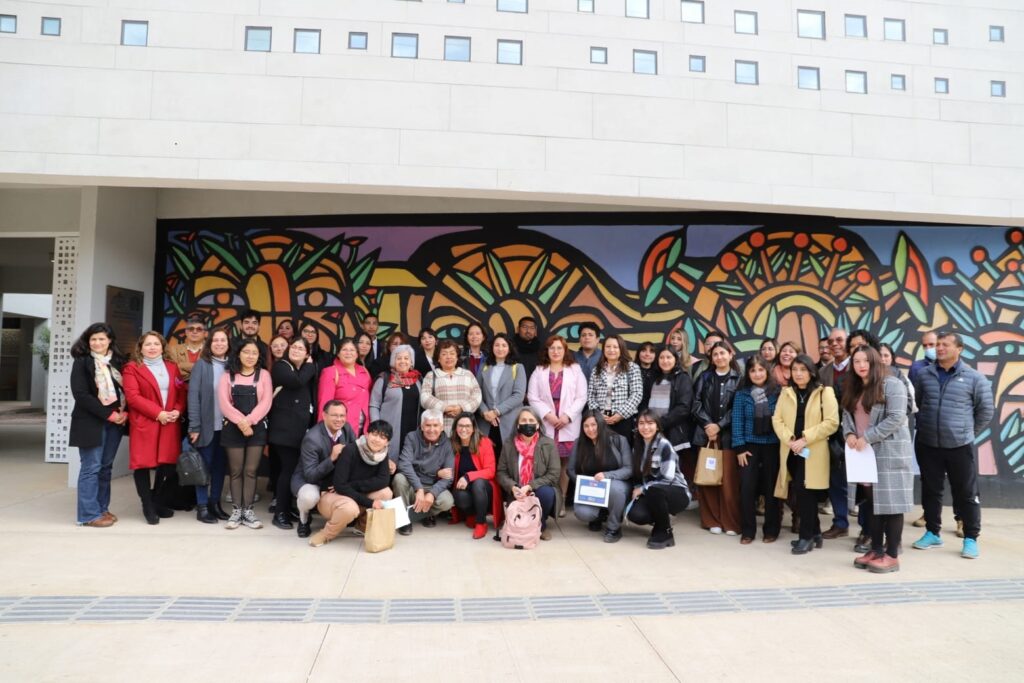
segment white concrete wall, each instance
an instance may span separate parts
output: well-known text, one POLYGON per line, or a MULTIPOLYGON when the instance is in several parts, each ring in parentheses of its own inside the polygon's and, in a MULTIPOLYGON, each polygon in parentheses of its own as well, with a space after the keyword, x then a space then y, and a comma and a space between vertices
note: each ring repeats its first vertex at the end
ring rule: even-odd
POLYGON ((1024 4, 1016 0, 864 0, 852 4, 823 0, 707 1, 705 25, 683 24, 677 0, 652 0, 650 20, 624 18, 623 0, 598 0, 596 14, 577 13, 575 0, 532 0, 528 15, 495 12, 495 1, 307 0, 79 0, 73 4, 2 1, 0 12, 19 15, 19 33, 0 37, 0 181, 432 195, 660 208, 721 208, 1023 224, 1024 207, 1024 4), (826 10, 828 38, 823 41, 796 37, 796 9, 826 10), (118 46, 121 19, 150 21, 148 48, 118 46), (473 63, 443 62, 443 36, 464 35, 473 39, 473 63), (247 24, 274 28, 272 53, 247 53, 242 48, 247 24), (388 57, 391 32, 419 33, 419 60, 388 57), (322 29, 322 55, 291 54, 294 28, 322 29), (524 66, 495 65, 496 39, 524 40, 524 66), (631 74, 632 49, 658 51, 659 76, 631 74), (732 26, 733 9, 758 10, 760 35, 736 35, 732 26), (760 86, 733 84, 735 59, 760 62, 760 86), (798 90, 794 84, 798 64, 821 68, 822 91, 798 90), (843 37, 843 12, 868 15, 868 39, 843 37), (883 17, 906 19, 907 42, 882 41, 883 17), (868 71, 869 95, 845 93, 844 70, 868 71), (39 16, 61 16, 62 37, 39 36, 39 16), (367 52, 346 49, 348 31, 369 33, 367 52), (608 47, 609 65, 589 64, 590 45, 608 47), (707 74, 688 73, 689 54, 707 56, 707 74), (932 46, 932 28, 949 28, 950 46, 932 46), (907 74, 908 92, 890 91, 889 74, 907 74), (1007 82, 1007 98, 989 97, 990 80, 1007 82), (1006 42, 989 43, 988 25, 1005 26, 1006 42), (950 95, 932 93, 935 76, 950 78, 950 95))

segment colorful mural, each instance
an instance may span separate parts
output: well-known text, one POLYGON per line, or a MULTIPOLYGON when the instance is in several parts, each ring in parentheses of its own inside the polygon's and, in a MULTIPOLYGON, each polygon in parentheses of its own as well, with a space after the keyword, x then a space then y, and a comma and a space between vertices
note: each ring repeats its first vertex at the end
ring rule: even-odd
POLYGON ((268 337, 281 319, 305 317, 319 325, 325 343, 355 332, 362 317, 372 311, 380 316, 383 334, 393 329, 415 332, 429 324, 443 337, 458 339, 466 322, 477 319, 495 331, 511 331, 524 314, 536 317, 543 334, 558 333, 576 341, 580 322, 591 321, 632 341, 660 341, 675 327, 686 329, 693 351, 706 330, 720 329, 745 353, 755 351, 763 337, 797 341, 806 349, 816 350, 817 340, 835 326, 870 329, 896 349, 903 367, 919 356, 920 332, 945 325, 960 329, 968 342, 965 357, 993 380, 999 417, 979 440, 980 472, 1013 480, 1024 479, 1024 292, 1020 270, 1024 255, 1024 230, 941 226, 842 225, 799 217, 752 221, 747 217, 703 216, 686 224, 636 224, 637 215, 626 222, 598 225, 511 221, 508 217, 459 226, 344 225, 345 218, 163 221, 157 279, 164 300, 157 325, 172 337, 182 338, 184 315, 199 309, 219 323, 233 323, 245 307, 265 311, 262 334, 268 337))

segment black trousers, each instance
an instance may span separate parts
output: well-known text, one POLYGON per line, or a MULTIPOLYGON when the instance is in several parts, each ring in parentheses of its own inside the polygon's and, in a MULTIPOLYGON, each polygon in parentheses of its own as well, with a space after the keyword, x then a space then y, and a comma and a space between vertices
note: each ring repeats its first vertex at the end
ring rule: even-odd
POLYGON ((490 482, 484 479, 478 479, 471 482, 466 489, 462 490, 451 488, 457 509, 465 515, 474 515, 478 524, 485 523, 487 515, 491 508, 493 491, 490 482))
POLYGON ((779 468, 779 443, 773 444, 747 444, 735 450, 742 452, 746 450, 750 452, 747 466, 739 467, 740 491, 741 533, 743 537, 753 538, 756 534, 756 505, 758 496, 763 495, 765 499, 765 510, 763 532, 764 537, 778 537, 781 527, 781 503, 773 496, 779 468))
POLYGON ((141 499, 146 500, 150 499, 155 495, 156 501, 163 506, 162 491, 166 482, 175 469, 175 464, 161 464, 154 468, 140 468, 133 471, 133 477, 137 493, 141 499), (151 485, 150 472, 156 473, 151 485))
POLYGON ((679 486, 656 485, 649 488, 638 498, 634 501, 629 510, 628 519, 635 524, 642 525, 653 525, 653 532, 664 532, 670 528, 670 515, 676 514, 686 508, 690 501, 687 491, 679 486))
POLYGON ((902 531, 904 524, 904 514, 871 515, 871 547, 873 552, 880 553, 884 551, 889 557, 898 558, 898 549, 902 539, 902 531))
POLYGON ((279 468, 275 489, 276 507, 277 512, 289 512, 292 507, 293 499, 290 485, 292 476, 299 460, 300 449, 287 446, 271 444, 271 452, 278 454, 279 468))
POLYGON ((933 448, 922 444, 917 444, 915 450, 921 473, 922 499, 927 529, 938 536, 941 529, 941 512, 944 484, 948 475, 955 510, 964 524, 964 534, 966 538, 976 539, 980 533, 981 513, 977 479, 977 464, 973 443, 950 449, 933 448))
POLYGON ((795 490, 796 508, 800 523, 799 538, 807 540, 821 534, 821 529, 818 511, 818 504, 827 495, 827 491, 823 490, 806 489, 805 481, 806 462, 804 458, 792 453, 787 458, 786 465, 792 480, 790 484, 795 490))

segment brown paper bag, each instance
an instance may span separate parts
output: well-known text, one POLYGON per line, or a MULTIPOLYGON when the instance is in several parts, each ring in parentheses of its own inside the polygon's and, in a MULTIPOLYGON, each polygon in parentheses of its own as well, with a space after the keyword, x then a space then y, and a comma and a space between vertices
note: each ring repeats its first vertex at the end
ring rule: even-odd
POLYGON ((723 460, 723 451, 716 448, 717 442, 710 442, 708 446, 700 448, 694 481, 699 486, 722 486, 724 465, 723 460))
POLYGON ((364 540, 364 549, 371 554, 391 549, 394 545, 395 537, 395 513, 393 509, 385 509, 377 510, 372 508, 367 510, 367 519, 364 540))

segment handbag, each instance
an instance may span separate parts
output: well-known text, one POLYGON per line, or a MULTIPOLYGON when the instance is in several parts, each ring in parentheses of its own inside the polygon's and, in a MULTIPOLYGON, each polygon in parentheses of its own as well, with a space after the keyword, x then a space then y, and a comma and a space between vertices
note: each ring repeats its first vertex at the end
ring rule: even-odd
MULTIPOLYGON (((845 444, 842 439, 841 429, 837 428, 835 432, 827 437, 827 441, 830 457, 830 469, 836 469, 845 468, 845 444)), ((823 399, 819 403, 821 411, 821 421, 824 422, 824 416, 823 399)))
POLYGON ((364 547, 367 552, 372 553, 381 552, 393 548, 395 539, 395 513, 394 509, 385 508, 380 510, 371 508, 366 510, 367 518, 364 539, 364 547))
POLYGON ((177 462, 176 468, 179 484, 183 486, 205 486, 209 484, 210 478, 205 462, 201 456, 190 443, 186 442, 177 462))
POLYGON ((694 480, 695 484, 702 486, 722 486, 724 468, 723 451, 716 448, 717 442, 713 440, 708 445, 700 449, 694 480))

